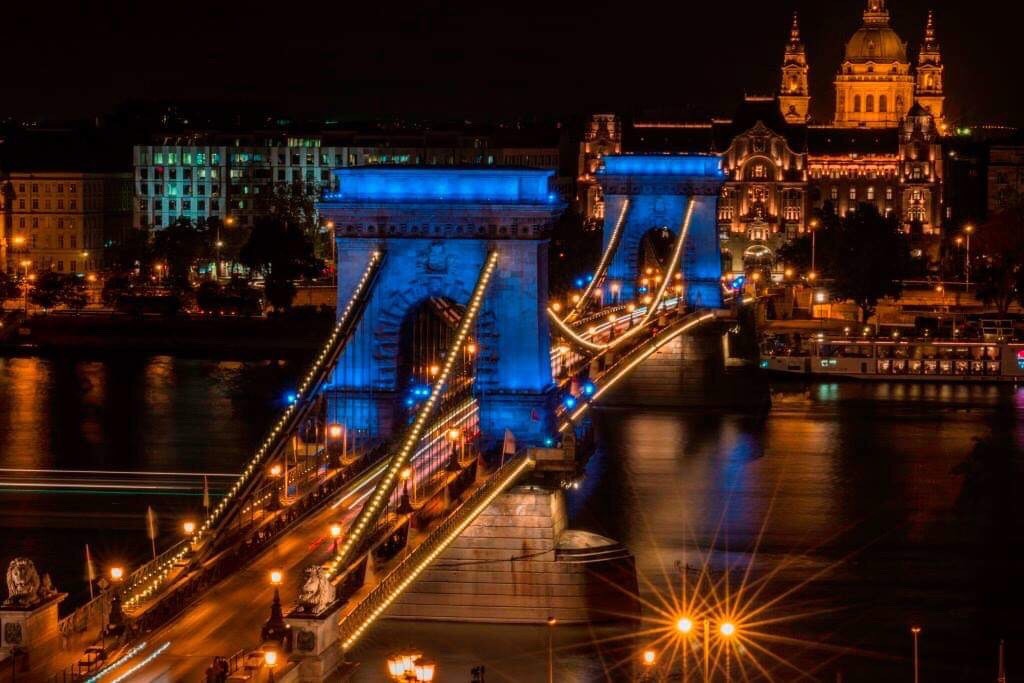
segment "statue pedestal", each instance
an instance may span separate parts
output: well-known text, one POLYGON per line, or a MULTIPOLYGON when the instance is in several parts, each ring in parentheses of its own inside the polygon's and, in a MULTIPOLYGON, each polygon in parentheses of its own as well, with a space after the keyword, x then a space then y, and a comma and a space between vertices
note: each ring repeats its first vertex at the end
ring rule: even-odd
POLYGON ((19 670, 30 670, 35 666, 47 663, 59 647, 58 605, 67 597, 67 593, 60 593, 37 605, 22 608, 12 606, 0 607, 0 660, 17 654, 25 657, 24 665, 18 661, 19 670))
POLYGON ((340 665, 342 656, 341 648, 337 641, 339 636, 338 623, 338 614, 344 602, 332 605, 320 615, 312 616, 298 611, 294 611, 285 616, 285 620, 291 630, 292 644, 291 660, 299 660, 299 681, 320 681, 340 665))

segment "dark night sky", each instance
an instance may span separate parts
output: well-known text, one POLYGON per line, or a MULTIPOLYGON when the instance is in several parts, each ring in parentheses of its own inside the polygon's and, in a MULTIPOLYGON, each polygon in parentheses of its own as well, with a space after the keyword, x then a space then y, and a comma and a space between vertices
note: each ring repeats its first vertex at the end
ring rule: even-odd
MULTIPOLYGON (((811 61, 815 115, 830 117, 833 97, 831 80, 839 64, 843 43, 861 22, 862 0, 765 0, 758 2, 547 1, 495 2, 404 2, 339 0, 320 8, 301 3, 173 2, 10 2, 1 20, 5 56, 0 96, 0 113, 47 118, 78 117, 107 111, 125 99, 264 103, 286 113, 356 118, 381 115, 570 114, 603 109, 627 112, 689 108, 690 115, 730 114, 744 91, 754 94, 774 91, 792 9, 799 9, 811 61)), ((1024 91, 1016 78, 1022 66, 1020 26, 1024 25, 1024 5, 1005 1, 889 0, 895 27, 916 53, 929 5, 935 7, 947 71, 948 106, 953 113, 968 121, 1023 122, 1024 91)))

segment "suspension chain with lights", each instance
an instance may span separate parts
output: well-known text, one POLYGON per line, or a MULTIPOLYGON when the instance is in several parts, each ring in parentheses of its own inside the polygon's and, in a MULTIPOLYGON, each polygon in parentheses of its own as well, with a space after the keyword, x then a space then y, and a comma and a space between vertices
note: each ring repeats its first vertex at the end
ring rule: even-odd
POLYGON ((336 555, 327 566, 327 576, 333 577, 352 560, 366 534, 380 515, 402 471, 405 467, 422 434, 467 339, 483 302, 483 298, 498 260, 498 251, 492 251, 488 255, 461 321, 452 345, 448 350, 442 369, 436 378, 429 397, 420 408, 413 423, 405 434, 401 447, 391 458, 385 473, 378 482, 374 492, 362 508, 336 555))
POLYGON ((229 504, 234 501, 242 487, 253 477, 268 456, 276 451, 279 436, 300 409, 308 408, 308 403, 326 377, 323 371, 329 369, 347 338, 346 330, 350 328, 352 322, 352 313, 367 294, 369 286, 385 256, 378 250, 371 254, 369 261, 346 306, 339 317, 331 333, 296 392, 295 399, 286 407, 276 423, 227 493, 208 515, 204 522, 192 534, 189 540, 180 551, 152 569, 142 580, 142 588, 125 599, 125 607, 132 607, 155 592, 178 563, 182 561, 190 548, 196 547, 221 519, 229 504))

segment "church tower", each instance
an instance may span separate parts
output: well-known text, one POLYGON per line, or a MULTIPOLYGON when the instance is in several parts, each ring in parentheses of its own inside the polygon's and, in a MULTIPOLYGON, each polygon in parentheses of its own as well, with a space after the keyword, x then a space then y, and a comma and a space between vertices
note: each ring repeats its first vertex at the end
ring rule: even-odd
POLYGON ((930 11, 928 17, 924 41, 918 57, 918 62, 916 70, 916 101, 933 116, 940 132, 945 130, 943 80, 944 67, 941 58, 941 52, 936 37, 934 14, 930 11))
POLYGON ((810 97, 808 79, 809 71, 804 44, 801 42, 798 14, 794 12, 789 41, 785 51, 782 69, 782 78, 779 102, 785 120, 792 124, 805 124, 809 115, 810 97))

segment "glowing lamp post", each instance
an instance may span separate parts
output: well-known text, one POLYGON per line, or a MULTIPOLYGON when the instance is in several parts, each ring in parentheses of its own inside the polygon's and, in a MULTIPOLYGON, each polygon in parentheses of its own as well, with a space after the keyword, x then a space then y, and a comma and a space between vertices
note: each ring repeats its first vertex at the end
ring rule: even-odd
POLYGON ((921 632, 921 627, 915 626, 911 628, 913 640, 913 673, 914 683, 919 683, 919 636, 921 632))
POLYGON ((403 488, 397 512, 400 514, 412 514, 414 510, 409 494, 409 481, 412 477, 412 468, 407 466, 401 471, 400 476, 403 482, 403 488))
POLYGON ((547 619, 548 630, 547 628, 548 638, 548 683, 553 683, 554 679, 553 656, 553 640, 554 628, 557 623, 557 619, 553 616, 549 616, 547 619))
POLYGON ((275 680, 274 675, 274 669, 278 660, 278 655, 277 651, 272 649, 264 651, 264 662, 269 670, 269 676, 268 680, 272 683, 275 680))
POLYGON ((282 466, 276 463, 269 468, 268 474, 272 478, 271 495, 267 509, 270 511, 276 511, 281 509, 282 505, 279 488, 277 481, 282 476, 282 466))
POLYGON ((447 438, 452 446, 451 455, 447 469, 450 472, 460 472, 463 464, 465 455, 465 442, 462 430, 453 428, 447 431, 447 438))
POLYGON ((340 524, 334 523, 329 527, 329 532, 333 542, 331 552, 332 556, 336 554, 338 550, 338 545, 342 532, 342 528, 340 524))
POLYGON ((971 263, 970 257, 971 245, 971 236, 974 231, 974 225, 969 224, 964 227, 964 231, 966 238, 965 276, 966 282, 966 289, 969 293, 970 287, 971 263))
POLYGON ((325 431, 326 435, 326 447, 328 455, 328 467, 335 468, 340 467, 346 454, 346 437, 344 427, 340 424, 335 423, 328 425, 325 431))
POLYGON ((284 619, 279 592, 279 588, 283 580, 283 573, 279 570, 271 570, 270 575, 270 582, 274 590, 271 608, 269 617, 261 629, 261 640, 268 642, 272 641, 282 645, 288 633, 288 627, 284 619))
POLYGON ((108 624, 105 630, 105 634, 116 636, 123 632, 125 618, 122 607, 119 587, 124 577, 124 569, 119 566, 112 566, 109 572, 113 588, 108 624))

